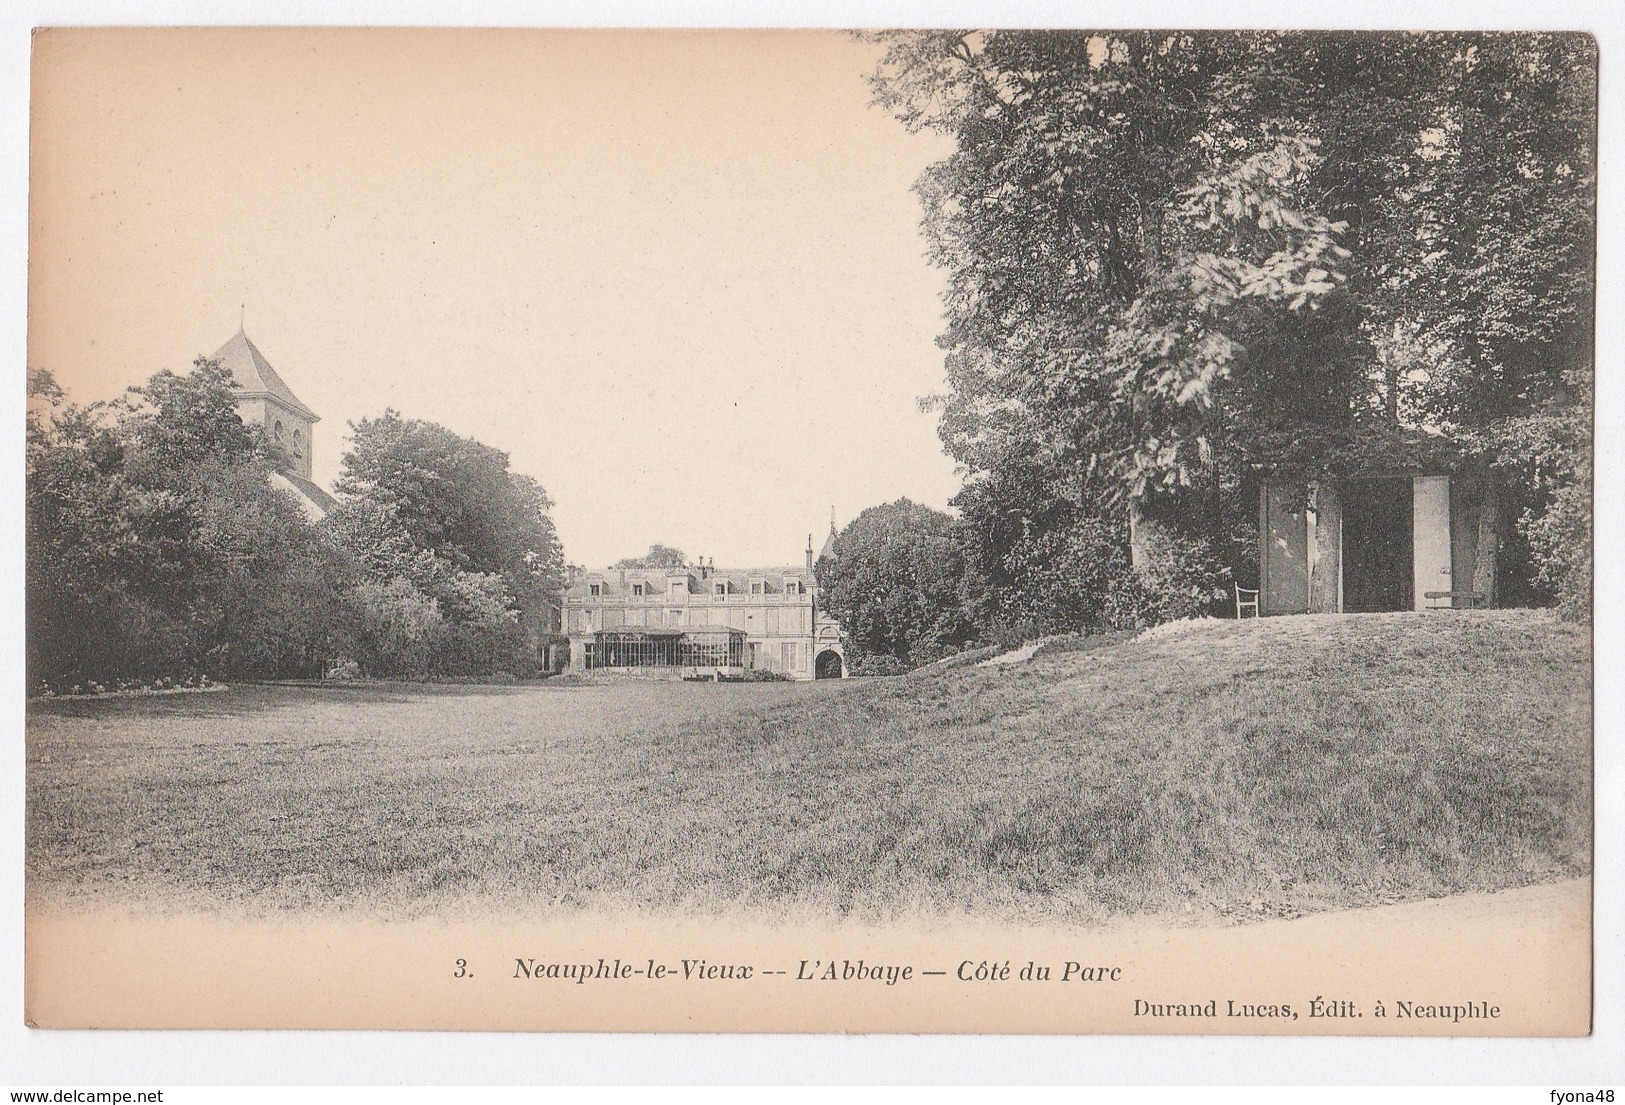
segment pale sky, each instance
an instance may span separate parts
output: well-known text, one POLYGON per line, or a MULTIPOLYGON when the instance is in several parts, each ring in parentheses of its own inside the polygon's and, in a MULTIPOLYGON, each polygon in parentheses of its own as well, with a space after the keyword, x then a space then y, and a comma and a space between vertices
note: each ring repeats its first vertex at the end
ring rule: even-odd
POLYGON ((315 478, 330 486, 352 421, 394 407, 502 449, 550 492, 567 557, 597 567, 661 541, 727 565, 798 563, 810 530, 821 545, 833 504, 843 525, 860 509, 904 495, 941 508, 960 483, 917 399, 942 389, 941 274, 925 261, 913 180, 949 147, 941 138, 913 136, 867 100, 874 47, 830 32, 89 31, 52 31, 35 41, 28 365, 51 369, 76 401, 109 398, 161 368, 183 369, 230 338, 246 302, 246 331, 297 395, 323 417, 314 439, 315 478))

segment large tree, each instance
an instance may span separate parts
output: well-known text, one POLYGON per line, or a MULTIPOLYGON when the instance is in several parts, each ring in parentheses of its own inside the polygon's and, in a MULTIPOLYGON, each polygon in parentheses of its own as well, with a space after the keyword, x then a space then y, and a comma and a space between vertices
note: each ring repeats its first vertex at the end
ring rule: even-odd
POLYGON ((1510 421, 1588 404, 1596 53, 1587 37, 1546 35, 1085 32, 905 32, 881 36, 888 49, 873 79, 878 101, 909 126, 951 134, 957 149, 919 181, 932 257, 948 271, 947 392, 939 401, 943 442, 975 480, 1029 484, 997 473, 1040 464, 1055 490, 1094 511, 1120 504, 1139 517, 1197 517, 1219 544, 1220 501, 1256 463, 1332 475, 1356 463, 1395 462, 1416 446, 1400 424, 1444 429, 1500 472, 1528 462, 1508 452, 1510 421))
POLYGON ((816 564, 821 604, 841 622, 849 649, 849 660, 858 673, 900 670, 928 662, 963 647, 976 637, 976 628, 964 605, 965 569, 953 518, 905 498, 863 511, 836 535, 830 553, 816 564))
POLYGON ((1347 253, 1337 238, 1344 227, 1314 208, 1310 177, 1321 159, 1312 141, 1272 120, 1266 95, 1250 82, 1261 70, 1258 45, 1237 34, 928 33, 895 37, 876 84, 881 100, 912 126, 942 129, 957 138, 957 152, 928 170, 919 186, 933 258, 949 271, 948 392, 942 403, 942 433, 950 452, 976 472, 1035 455, 1085 493, 1134 499, 1201 486, 1224 448, 1293 419, 1346 420, 1354 372, 1340 291, 1347 253))
POLYGON ((562 552, 550 514, 551 500, 534 478, 510 471, 508 454, 430 422, 406 418, 389 409, 381 416, 352 423, 352 448, 344 457, 336 489, 342 497, 363 502, 370 513, 361 527, 398 527, 412 551, 428 552, 452 571, 499 576, 523 617, 544 620, 562 582, 562 552))

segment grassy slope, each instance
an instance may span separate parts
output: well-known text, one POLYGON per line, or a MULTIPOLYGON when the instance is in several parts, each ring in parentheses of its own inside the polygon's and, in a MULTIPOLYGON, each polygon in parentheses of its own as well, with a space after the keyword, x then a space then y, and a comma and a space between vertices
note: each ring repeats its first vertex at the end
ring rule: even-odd
POLYGON ((48 705, 29 718, 29 866, 31 892, 200 897, 268 908, 344 904, 421 910, 467 896, 521 903, 785 906, 876 915, 907 909, 1096 921, 1117 914, 1194 909, 1199 915, 1278 915, 1528 884, 1590 869, 1590 642, 1538 612, 1461 612, 1422 617, 1292 618, 1168 627, 1125 643, 1049 649, 1027 664, 934 671, 899 680, 792 686, 641 685, 616 688, 438 688, 421 693, 248 688, 213 696, 48 705))

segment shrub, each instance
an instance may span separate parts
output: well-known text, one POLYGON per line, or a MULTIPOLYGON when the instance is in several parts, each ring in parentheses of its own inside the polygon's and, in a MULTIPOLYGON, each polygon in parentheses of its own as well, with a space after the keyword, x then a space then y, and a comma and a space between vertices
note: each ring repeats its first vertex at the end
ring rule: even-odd
POLYGON ((846 650, 846 660, 849 674, 856 676, 894 676, 904 674, 914 666, 900 658, 889 654, 868 652, 849 644, 846 650))
POLYGON ((1160 527, 1148 564, 1111 597, 1104 622, 1112 628, 1141 628, 1211 613, 1215 604, 1227 596, 1232 573, 1204 539, 1160 527))
POLYGON ((374 677, 412 677, 426 674, 433 649, 433 637, 442 622, 438 604, 405 580, 397 578, 382 582, 368 581, 355 586, 345 594, 345 604, 352 618, 350 629, 350 652, 362 671, 374 677))
POLYGON ((362 674, 382 678, 417 678, 505 673, 512 675, 533 675, 537 665, 535 650, 513 613, 493 597, 500 592, 500 581, 467 573, 455 573, 460 578, 450 599, 428 595, 403 578, 362 582, 345 595, 350 618, 346 652, 362 674))
POLYGON ((364 675, 359 665, 354 659, 347 657, 341 657, 330 665, 324 673, 325 678, 338 681, 349 681, 359 679, 364 675))
POLYGON ((784 673, 765 669, 747 669, 736 674, 723 673, 715 680, 719 682, 754 683, 790 681, 790 676, 784 673))
POLYGON ((1084 515, 1073 517, 1055 529, 1029 533, 1013 543, 1002 558, 1003 583, 993 591, 991 637, 1006 648, 1043 636, 1069 632, 1093 632, 1117 626, 1123 617, 1132 618, 1140 603, 1134 593, 1135 581, 1121 527, 1102 518, 1084 515))
POLYGON ((1587 470, 1584 480, 1558 489, 1544 513, 1527 512, 1520 522, 1520 528, 1528 542, 1538 582, 1549 588, 1556 597, 1560 616, 1569 621, 1587 623, 1591 622, 1593 605, 1593 495, 1587 470))
POLYGON ((535 675, 538 662, 527 636, 511 615, 503 613, 493 617, 462 623, 443 621, 433 634, 428 659, 430 671, 437 675, 460 676, 482 674, 535 675))
POLYGON ((1077 515, 1056 529, 1028 533, 1010 545, 998 564, 999 578, 982 596, 986 637, 1007 649, 1040 637, 1064 633, 1090 634, 1148 626, 1206 613, 1225 596, 1231 573, 1207 542, 1160 526, 1145 569, 1135 570, 1122 526, 1099 516, 1077 515))

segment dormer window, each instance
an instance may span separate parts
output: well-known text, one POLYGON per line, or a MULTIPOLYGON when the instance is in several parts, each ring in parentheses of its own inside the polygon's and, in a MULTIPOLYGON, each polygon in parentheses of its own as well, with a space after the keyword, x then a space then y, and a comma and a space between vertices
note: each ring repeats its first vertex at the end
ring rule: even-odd
POLYGON ((755 596, 765 595, 765 580, 759 579, 752 579, 750 582, 750 594, 755 596))
POLYGON ((687 590, 687 584, 686 580, 679 579, 669 580, 669 594, 672 596, 686 594, 687 590))
POLYGON ((632 594, 636 597, 643 597, 645 593, 645 585, 642 583, 634 583, 632 586, 632 594))
POLYGON ((601 597, 602 591, 602 585, 598 583, 591 583, 589 586, 589 595, 594 598, 601 597))
POLYGON ((726 582, 716 582, 713 586, 713 592, 715 596, 724 597, 728 594, 728 590, 726 582))
POLYGON ((800 580, 796 577, 790 577, 788 576, 784 578, 784 588, 786 596, 791 596, 799 594, 800 588, 800 580))

